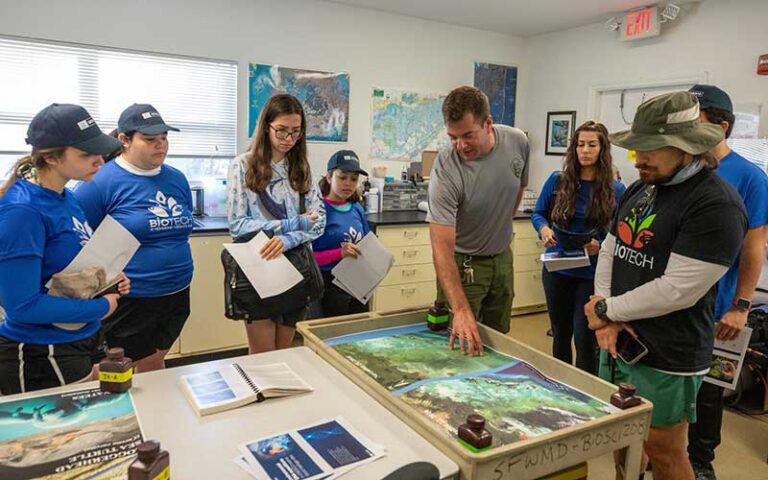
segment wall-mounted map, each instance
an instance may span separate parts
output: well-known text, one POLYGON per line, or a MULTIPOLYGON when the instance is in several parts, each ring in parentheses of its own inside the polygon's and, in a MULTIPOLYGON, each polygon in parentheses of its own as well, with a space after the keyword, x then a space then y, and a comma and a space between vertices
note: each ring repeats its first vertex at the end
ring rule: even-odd
POLYGON ((474 86, 478 88, 488 96, 490 103, 490 109, 494 122, 511 126, 515 126, 515 107, 516 101, 517 67, 475 62, 474 70, 474 86))
POLYGON ((349 75, 345 73, 332 73, 288 68, 277 65, 266 65, 250 63, 249 68, 249 137, 253 134, 260 112, 270 97, 277 94, 286 93, 297 97, 302 104, 307 118, 307 140, 321 142, 346 142, 348 138, 349 106, 349 75))
POLYGON ((328 344, 384 387, 442 427, 453 437, 457 437, 457 427, 473 412, 486 417, 486 427, 493 436, 493 445, 498 446, 517 442, 604 416, 614 411, 613 407, 574 388, 546 377, 528 363, 486 347, 484 356, 468 356, 449 350, 447 336, 429 331, 421 325, 369 332, 326 340, 328 344))
POLYGON ((374 88, 372 96, 372 125, 371 158, 391 160, 419 160, 423 150, 437 150, 449 144, 442 117, 442 105, 446 95, 418 93, 392 89, 374 88))

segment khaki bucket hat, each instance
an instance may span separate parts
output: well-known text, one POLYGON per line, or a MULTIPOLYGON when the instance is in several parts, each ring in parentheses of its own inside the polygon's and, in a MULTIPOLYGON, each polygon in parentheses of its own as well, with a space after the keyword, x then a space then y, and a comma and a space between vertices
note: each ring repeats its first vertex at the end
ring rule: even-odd
POLYGON ((724 130, 718 125, 699 122, 699 103, 695 95, 682 91, 656 96, 646 101, 638 107, 631 129, 610 134, 609 138, 612 143, 623 148, 640 151, 650 151, 672 146, 693 155, 702 154, 710 150, 724 139, 724 130))

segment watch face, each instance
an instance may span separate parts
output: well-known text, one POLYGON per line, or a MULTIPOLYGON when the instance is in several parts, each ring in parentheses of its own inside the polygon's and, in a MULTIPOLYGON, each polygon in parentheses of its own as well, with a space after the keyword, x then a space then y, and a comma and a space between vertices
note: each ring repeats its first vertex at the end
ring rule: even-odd
POLYGON ((742 298, 738 298, 740 299, 735 300, 734 305, 738 308, 742 310, 749 310, 751 306, 751 302, 749 300, 742 298))
POLYGON ((599 316, 602 316, 606 314, 607 306, 605 301, 603 300, 599 300, 595 305, 594 309, 595 313, 599 316))

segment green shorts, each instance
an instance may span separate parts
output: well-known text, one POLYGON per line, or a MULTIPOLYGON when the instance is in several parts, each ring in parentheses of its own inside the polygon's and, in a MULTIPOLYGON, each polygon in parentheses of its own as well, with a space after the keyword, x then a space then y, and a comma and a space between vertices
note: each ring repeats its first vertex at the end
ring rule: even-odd
POLYGON ((607 351, 600 351, 599 377, 615 384, 626 382, 634 384, 638 395, 647 399, 653 403, 651 427, 669 427, 674 426, 685 420, 689 423, 696 423, 696 404, 697 394, 703 380, 704 375, 676 375, 665 373, 641 363, 629 365, 618 358, 614 361, 616 366, 613 380, 611 376, 611 364, 607 351))
MULTIPOLYGON (((455 260, 458 267, 464 293, 469 303, 475 317, 478 321, 500 332, 505 333, 509 332, 513 297, 514 299, 513 282, 513 260, 512 253, 509 249, 499 254, 492 256, 477 256, 471 257, 471 265, 474 271, 474 281, 470 283, 463 273, 466 256, 460 253, 455 253, 455 260)), ((438 281, 437 286, 437 300, 447 302, 445 295, 438 281)))

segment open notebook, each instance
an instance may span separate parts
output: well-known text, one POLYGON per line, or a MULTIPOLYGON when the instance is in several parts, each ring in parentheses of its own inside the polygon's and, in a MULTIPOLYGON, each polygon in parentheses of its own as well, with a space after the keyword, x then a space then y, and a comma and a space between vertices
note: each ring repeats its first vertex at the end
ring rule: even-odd
POLYGON ((180 380, 182 388, 196 412, 200 416, 235 408, 254 402, 260 402, 267 398, 286 396, 311 391, 312 387, 305 382, 284 363, 265 365, 243 365, 233 363, 215 371, 181 376, 180 380))

